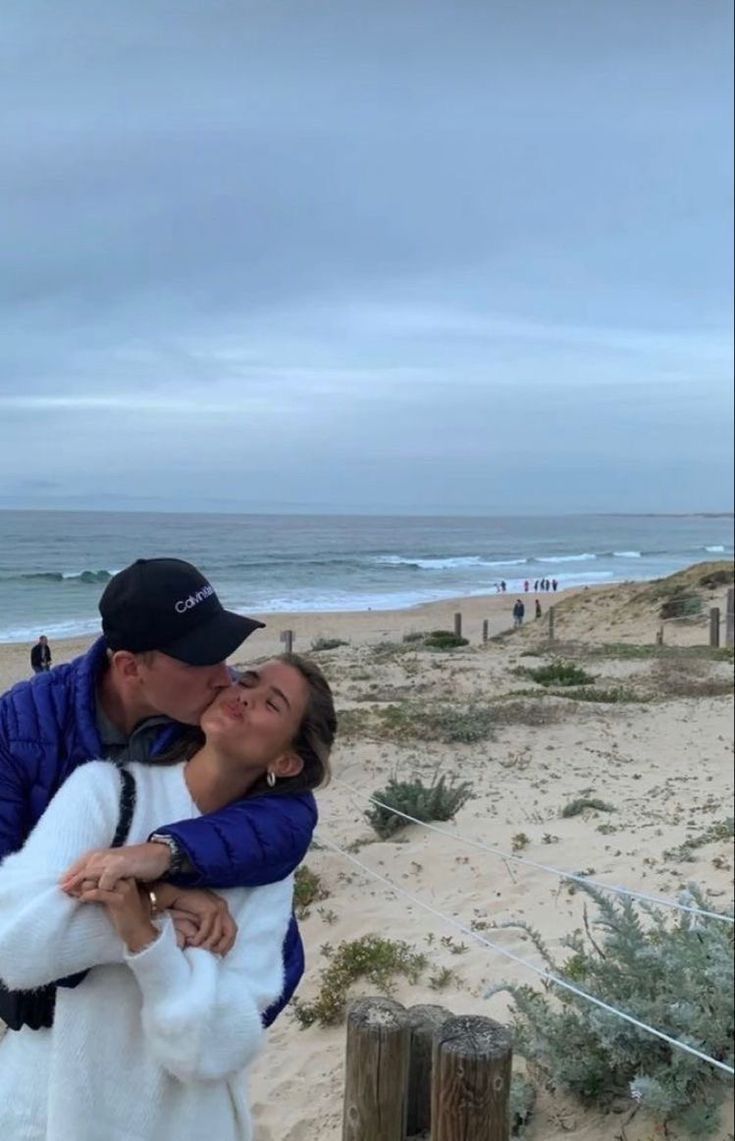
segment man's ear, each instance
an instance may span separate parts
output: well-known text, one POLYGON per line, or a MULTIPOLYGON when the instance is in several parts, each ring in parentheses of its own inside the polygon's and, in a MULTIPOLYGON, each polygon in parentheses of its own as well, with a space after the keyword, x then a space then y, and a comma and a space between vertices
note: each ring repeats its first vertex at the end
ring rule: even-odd
POLYGON ((139 675, 139 670, 138 661, 135 654, 129 651, 123 650, 113 652, 111 659, 111 666, 116 673, 121 677, 128 679, 137 678, 139 675))
POLYGON ((284 779, 296 776, 302 772, 304 766, 302 758, 292 751, 284 754, 270 766, 271 771, 280 779, 284 779))

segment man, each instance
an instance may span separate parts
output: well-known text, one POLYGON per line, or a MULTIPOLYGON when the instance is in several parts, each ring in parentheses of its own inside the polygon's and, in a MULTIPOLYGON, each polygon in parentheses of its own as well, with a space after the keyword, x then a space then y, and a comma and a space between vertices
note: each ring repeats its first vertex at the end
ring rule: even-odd
MULTIPOLYGON (((224 610, 211 584, 194 566, 175 558, 139 559, 110 580, 99 603, 103 635, 84 656, 16 686, 0 698, 0 859, 20 848, 60 785, 78 765, 99 757, 152 762, 171 748, 184 725, 195 725, 217 692, 231 682, 225 660, 262 622, 224 610)), ((258 886, 275 882, 290 874, 304 859, 317 820, 316 805, 311 793, 295 796, 266 795, 240 802, 214 814, 178 823, 163 822, 147 843, 125 849, 135 863, 134 877, 146 882, 165 878, 182 887, 258 886)), ((0 991, 0 1018, 13 1027, 52 1025, 53 999, 0 991)), ((303 973, 303 947, 294 919, 284 946, 285 987, 280 1002, 264 1016, 269 1025, 291 997, 303 973)), ((76 986, 82 976, 62 983, 76 986)))
POLYGON ((515 603, 512 611, 514 622, 514 627, 519 628, 522 626, 525 614, 525 606, 522 600, 518 598, 515 603))
POLYGON ((48 671, 51 667, 51 654, 46 635, 41 635, 38 642, 32 647, 30 655, 30 663, 34 673, 35 674, 48 671))

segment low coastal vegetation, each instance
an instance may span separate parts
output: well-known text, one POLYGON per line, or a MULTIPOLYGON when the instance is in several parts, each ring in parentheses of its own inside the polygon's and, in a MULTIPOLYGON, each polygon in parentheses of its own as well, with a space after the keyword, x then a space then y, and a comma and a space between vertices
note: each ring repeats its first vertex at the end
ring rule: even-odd
POLYGON ((337 1026, 344 1020, 350 988, 357 982, 366 983, 383 993, 390 994, 396 977, 405 977, 412 983, 417 983, 428 962, 427 958, 405 942, 387 939, 371 934, 355 940, 342 942, 335 948, 324 944, 321 952, 329 961, 320 973, 317 997, 311 1003, 294 998, 293 1009, 296 1020, 303 1029, 315 1024, 322 1026, 337 1026))
POLYGON ((599 812, 615 812, 614 806, 598 798, 592 797, 579 797, 565 805, 561 812, 561 818, 569 818, 577 816, 581 814, 586 810, 593 810, 599 812))
POLYGON ((320 877, 310 869, 308 865, 305 864, 298 868, 295 875, 294 890, 294 907, 296 914, 299 919, 307 918, 312 905, 327 898, 328 893, 322 885, 320 877))
MULTIPOLYGON (((562 964, 554 959, 536 929, 524 924, 508 925, 523 928, 552 973, 619 1010, 630 1013, 717 1060, 732 1062, 735 1033, 734 1016, 732 927, 724 922, 685 915, 673 920, 649 908, 638 908, 631 900, 614 901, 590 886, 584 887, 597 909, 594 921, 584 912, 585 932, 576 931, 563 942, 571 954, 562 964)), ((569 1092, 583 1103, 607 1110, 646 1108, 664 1137, 674 1125, 690 1138, 720 1135, 720 1109, 731 1082, 723 1072, 684 1053, 612 1014, 605 1014, 581 996, 550 984, 544 994, 529 986, 499 986, 488 992, 509 991, 515 1002, 515 1054, 527 1061, 529 1075, 537 1086, 569 1092)), ((690 888, 690 903, 714 911, 713 905, 694 888, 690 888)))
POLYGON ((391 778, 386 787, 375 792, 372 798, 381 802, 365 812, 372 827, 381 839, 387 839, 409 822, 390 810, 395 809, 424 823, 435 821, 444 822, 451 820, 472 796, 473 786, 468 782, 459 782, 452 777, 436 776, 428 785, 418 777, 402 781, 391 778))
POLYGON ((554 659, 549 664, 535 668, 518 667, 514 672, 519 676, 525 676, 545 687, 564 687, 590 685, 594 683, 595 677, 576 664, 562 659, 554 659))

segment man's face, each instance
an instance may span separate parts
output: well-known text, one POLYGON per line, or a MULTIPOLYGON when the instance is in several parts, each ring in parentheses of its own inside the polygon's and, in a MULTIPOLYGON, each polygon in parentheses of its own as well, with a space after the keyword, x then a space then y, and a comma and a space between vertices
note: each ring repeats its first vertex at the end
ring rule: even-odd
POLYGON ((231 685, 231 676, 224 662, 209 666, 191 666, 156 650, 137 661, 142 697, 151 710, 151 715, 164 715, 184 724, 198 725, 202 714, 220 690, 231 685))

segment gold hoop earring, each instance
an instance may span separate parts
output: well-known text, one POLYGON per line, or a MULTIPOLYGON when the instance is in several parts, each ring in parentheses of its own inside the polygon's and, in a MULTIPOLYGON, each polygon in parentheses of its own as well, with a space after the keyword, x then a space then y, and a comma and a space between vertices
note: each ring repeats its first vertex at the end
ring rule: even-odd
POLYGON ((274 772, 270 770, 267 773, 266 779, 268 787, 273 788, 276 784, 277 778, 274 772))

